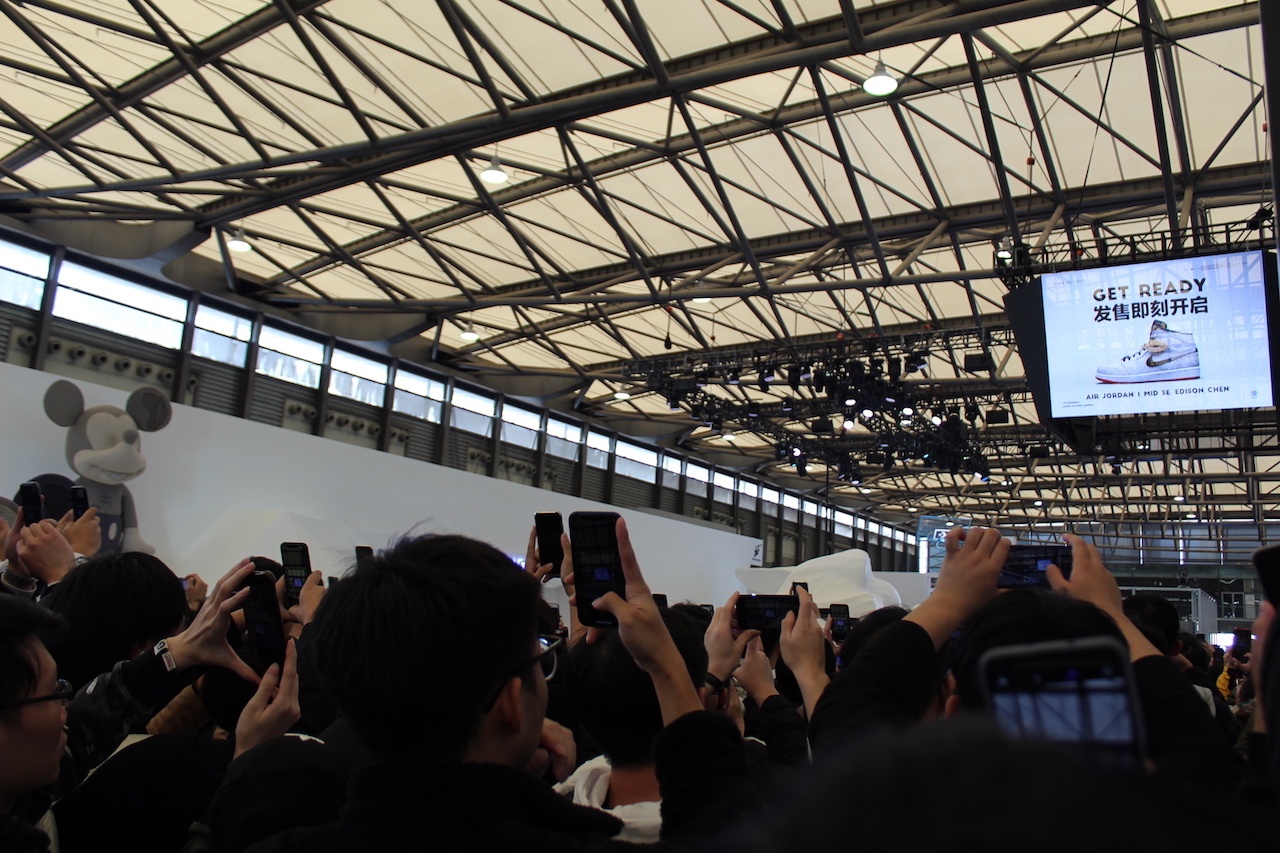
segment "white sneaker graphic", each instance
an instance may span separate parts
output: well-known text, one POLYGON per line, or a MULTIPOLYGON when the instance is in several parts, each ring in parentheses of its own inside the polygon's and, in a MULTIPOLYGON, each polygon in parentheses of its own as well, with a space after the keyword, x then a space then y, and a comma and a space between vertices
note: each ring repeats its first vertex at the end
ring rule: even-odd
POLYGON ((1096 380, 1110 384, 1179 380, 1192 380, 1201 378, 1198 352, 1192 333, 1171 331, 1163 321, 1157 320, 1152 323, 1149 341, 1135 354, 1122 358, 1118 364, 1108 367, 1099 367, 1096 372, 1096 380))

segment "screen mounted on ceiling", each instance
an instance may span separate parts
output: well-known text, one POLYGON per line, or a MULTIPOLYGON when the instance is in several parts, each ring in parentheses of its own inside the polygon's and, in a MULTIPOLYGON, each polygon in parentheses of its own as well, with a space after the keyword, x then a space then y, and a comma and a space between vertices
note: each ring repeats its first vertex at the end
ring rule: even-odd
POLYGON ((1047 274, 1041 277, 1052 418, 1066 418, 1121 414, 1263 407, 1274 405, 1267 316, 1267 281, 1275 278, 1265 265, 1275 263, 1275 257, 1258 251, 1047 274))

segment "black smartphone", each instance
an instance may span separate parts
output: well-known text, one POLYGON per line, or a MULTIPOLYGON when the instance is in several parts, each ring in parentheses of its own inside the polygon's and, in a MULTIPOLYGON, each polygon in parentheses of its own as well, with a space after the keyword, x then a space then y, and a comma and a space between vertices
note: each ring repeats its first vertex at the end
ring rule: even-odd
POLYGON ((372 559, 374 555, 372 547, 365 545, 356 545, 354 549, 355 555, 355 564, 357 568, 361 567, 366 561, 372 559))
POLYGON ((285 574, 285 608, 293 607, 299 603, 300 592, 305 582, 312 572, 308 547, 305 543, 297 542, 286 542, 280 544, 281 561, 285 574))
POLYGON ((841 603, 833 603, 829 609, 829 617, 831 621, 831 633, 833 642, 839 644, 844 642, 848 635, 851 623, 849 605, 841 603))
POLYGON ((71 497, 73 516, 76 520, 80 518, 89 510, 89 500, 86 487, 77 485, 71 487, 71 497))
POLYGON ((244 583, 251 590, 244 605, 245 627, 245 656, 248 663, 259 675, 263 674, 272 663, 278 663, 283 666, 285 654, 286 641, 277 598, 274 579, 269 572, 254 572, 244 583))
POLYGON ((797 587, 803 587, 808 593, 809 589, 809 585, 808 582, 791 582, 790 595, 796 595, 796 591, 797 587))
POLYGON ((19 495, 19 504, 22 510, 24 518, 24 524, 29 525, 43 520, 43 503, 40 485, 34 481, 21 483, 19 495))
MULTIPOLYGON (((537 512, 534 517, 538 555, 541 564, 551 564, 553 568, 550 577, 560 577, 564 554, 561 539, 564 529, 563 519, 559 512, 537 512)), ((526 570, 531 571, 537 567, 526 567, 526 570)))
POLYGON ((799 598, 794 595, 772 595, 753 594, 740 596, 737 601, 735 614, 738 630, 754 629, 763 630, 779 627, 783 619, 788 611, 799 613, 799 598))
POLYGON ((714 616, 715 610, 715 605, 707 603, 703 603, 698 605, 708 613, 714 616))
POLYGON ((1145 758, 1145 735, 1127 649, 1113 638, 1092 637, 1088 638, 1000 647, 985 652, 978 662, 984 704, 1002 729, 1016 736, 1075 743, 1110 764, 1139 768, 1145 758))
POLYGON ((658 593, 652 593, 652 597, 659 608, 668 608, 668 598, 666 594, 658 593))
POLYGON ((1022 586, 1049 586, 1047 569, 1050 564, 1056 564, 1066 578, 1070 577, 1072 566, 1071 548, 1064 545, 1015 545, 1011 547, 997 582, 998 588, 1010 588, 1022 586))
POLYGON ((1250 629, 1235 629, 1233 632, 1233 643, 1231 651, 1232 656, 1237 660, 1243 660, 1244 656, 1251 653, 1252 643, 1252 634, 1250 629))
POLYGON ((610 512, 575 512, 569 516, 569 532, 572 550, 578 618, 579 624, 592 627, 616 625, 616 619, 610 614, 592 607, 592 602, 611 590, 625 598, 625 580, 623 575, 616 534, 618 514, 610 512))
POLYGON ((1280 608, 1280 544, 1260 548, 1253 552, 1252 559, 1261 584, 1265 600, 1271 603, 1275 607, 1280 608))
POLYGON ((330 591, 341 582, 341 578, 336 576, 327 576, 327 587, 330 591))

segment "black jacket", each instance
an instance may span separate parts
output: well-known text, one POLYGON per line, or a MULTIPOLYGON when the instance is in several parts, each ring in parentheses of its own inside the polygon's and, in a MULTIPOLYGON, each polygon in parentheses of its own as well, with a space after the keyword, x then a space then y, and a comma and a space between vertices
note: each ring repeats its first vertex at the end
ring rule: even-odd
POLYGON ((454 764, 431 767, 415 764, 380 764, 359 769, 351 780, 348 801, 336 824, 284 833, 251 848, 252 853, 316 853, 427 848, 433 851, 509 850, 524 853, 567 853, 634 849, 657 851, 713 834, 755 803, 742 754, 742 742, 734 725, 723 715, 697 711, 675 721, 655 741, 655 763, 662 794, 663 842, 657 845, 633 845, 612 839, 622 824, 606 812, 571 804, 542 782, 512 768, 490 764, 454 764))

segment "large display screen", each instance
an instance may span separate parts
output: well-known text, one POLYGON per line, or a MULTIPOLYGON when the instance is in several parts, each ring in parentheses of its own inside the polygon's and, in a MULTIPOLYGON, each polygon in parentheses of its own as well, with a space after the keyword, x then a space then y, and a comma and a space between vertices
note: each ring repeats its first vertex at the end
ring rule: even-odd
POLYGON ((1265 265, 1275 263, 1275 256, 1258 251, 1044 274, 1042 288, 1051 418, 1067 418, 1125 414, 1273 406, 1272 371, 1267 318, 1267 281, 1275 278, 1265 265))

